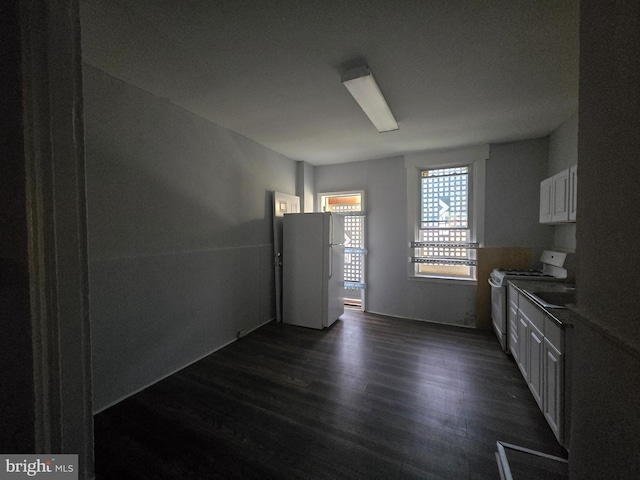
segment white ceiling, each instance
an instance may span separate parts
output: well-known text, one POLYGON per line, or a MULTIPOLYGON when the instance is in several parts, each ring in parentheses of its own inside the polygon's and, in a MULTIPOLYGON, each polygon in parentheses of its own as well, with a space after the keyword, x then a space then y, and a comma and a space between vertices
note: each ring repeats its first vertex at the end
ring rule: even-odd
POLYGON ((84 62, 260 143, 291 158, 319 165, 393 156, 415 151, 518 140, 546 135, 578 109, 578 0, 134 0, 81 0, 84 62), (401 127, 398 131, 378 133, 341 83, 341 72, 354 59, 365 58, 401 127))

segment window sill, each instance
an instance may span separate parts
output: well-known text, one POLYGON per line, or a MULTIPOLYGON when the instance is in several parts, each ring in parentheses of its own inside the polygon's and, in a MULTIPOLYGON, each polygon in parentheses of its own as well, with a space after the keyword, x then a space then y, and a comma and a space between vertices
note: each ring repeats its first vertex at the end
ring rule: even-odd
POLYGON ((412 281, 438 283, 453 284, 469 286, 473 286, 477 285, 477 280, 469 278, 452 278, 448 277, 426 276, 409 276, 409 280, 412 281))

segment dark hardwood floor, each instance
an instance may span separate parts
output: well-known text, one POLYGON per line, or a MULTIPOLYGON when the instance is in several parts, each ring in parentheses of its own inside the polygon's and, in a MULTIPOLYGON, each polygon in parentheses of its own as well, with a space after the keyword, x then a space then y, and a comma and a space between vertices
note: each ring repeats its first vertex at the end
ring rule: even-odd
MULTIPOLYGON (((253 478, 259 479, 314 478, 356 479, 385 478, 499 479, 494 453, 497 439, 559 456, 567 456, 555 439, 512 359, 502 352, 493 333, 391 318, 350 311, 325 332, 272 323, 95 416, 96 471, 98 480, 253 478)), ((555 478, 529 467, 529 478, 555 478)))

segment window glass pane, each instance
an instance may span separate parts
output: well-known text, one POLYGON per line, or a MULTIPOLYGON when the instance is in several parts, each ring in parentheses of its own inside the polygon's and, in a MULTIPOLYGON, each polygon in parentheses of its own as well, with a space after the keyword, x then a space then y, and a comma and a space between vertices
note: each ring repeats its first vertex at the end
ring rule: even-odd
POLYGON ((459 167, 445 169, 427 170, 421 171, 421 228, 455 227, 468 228, 468 167, 459 167))
MULTIPOLYGON (((365 219, 362 202, 362 194, 354 192, 355 193, 333 194, 321 195, 320 202, 322 206, 322 211, 340 213, 344 214, 344 223, 345 237, 344 242, 345 248, 358 249, 365 249, 364 223, 365 219)), ((344 254, 344 282, 364 285, 365 254, 351 251, 344 254)), ((345 305, 360 307, 364 299, 364 287, 354 287, 350 286, 345 288, 345 305)))
POLYGON ((470 277, 472 274, 472 267, 464 265, 448 265, 426 264, 417 264, 417 271, 416 273, 424 275, 450 276, 455 277, 470 277))
MULTIPOLYGON (((364 248, 363 237, 363 217, 359 216, 345 216, 345 247, 364 248)), ((363 282, 363 254, 345 254, 344 265, 344 281, 363 282)))

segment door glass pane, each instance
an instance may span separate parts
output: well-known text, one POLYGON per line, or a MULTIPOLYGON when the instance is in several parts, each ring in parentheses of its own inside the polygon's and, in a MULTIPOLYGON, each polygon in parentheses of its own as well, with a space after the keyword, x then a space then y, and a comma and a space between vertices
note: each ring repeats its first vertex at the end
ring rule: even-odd
MULTIPOLYGON (((321 203, 323 211, 340 213, 355 212, 362 212, 362 195, 359 193, 338 194, 323 196, 321 198, 321 203)), ((364 234, 364 215, 345 215, 345 248, 365 249, 364 234)), ((345 252, 344 263, 344 278, 345 282, 352 282, 364 284, 364 254, 351 251, 352 252, 345 252)), ((352 289, 350 288, 345 290, 345 304, 351 306, 361 307, 363 292, 361 289, 352 289)))

